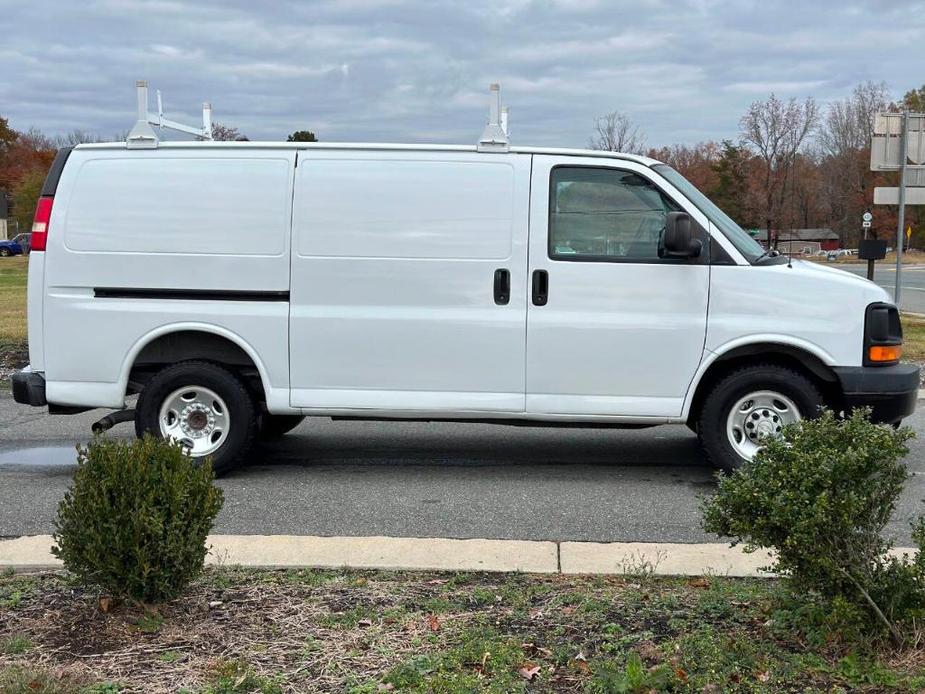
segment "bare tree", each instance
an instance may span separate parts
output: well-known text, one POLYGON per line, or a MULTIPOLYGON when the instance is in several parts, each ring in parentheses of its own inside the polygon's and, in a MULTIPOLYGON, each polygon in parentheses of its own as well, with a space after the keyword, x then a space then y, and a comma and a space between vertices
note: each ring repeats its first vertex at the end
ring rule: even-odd
POLYGON ((799 103, 794 97, 785 103, 772 93, 766 101, 754 101, 740 121, 743 139, 757 154, 762 164, 762 207, 768 235, 769 248, 772 242, 772 229, 779 219, 784 199, 787 176, 792 169, 796 157, 814 129, 818 120, 818 107, 811 97, 799 103))
POLYGON ((890 107, 890 97, 886 84, 869 82, 857 85, 849 97, 830 104, 820 127, 818 141, 822 155, 820 159, 822 198, 828 205, 828 217, 839 232, 843 244, 847 244, 856 232, 857 220, 869 204, 870 192, 874 184, 875 176, 869 169, 869 153, 874 119, 877 113, 890 107))
POLYGON ((646 137, 637 125, 634 125, 627 115, 617 111, 613 111, 597 118, 595 124, 595 134, 589 141, 588 148, 597 150, 639 154, 643 154, 646 144, 646 137))
POLYGON ((870 147, 874 118, 877 113, 888 108, 890 101, 890 96, 885 82, 877 83, 869 81, 855 87, 851 95, 843 100, 834 102, 830 105, 821 125, 819 135, 819 143, 826 154, 830 156, 839 157, 870 147))
POLYGON ((96 143, 105 141, 104 138, 92 133, 78 129, 75 129, 62 135, 58 135, 52 138, 52 142, 59 148, 66 147, 71 147, 85 143, 96 143))
POLYGON ((214 141, 231 141, 248 140, 236 127, 228 126, 218 122, 214 122, 212 125, 212 136, 214 141))

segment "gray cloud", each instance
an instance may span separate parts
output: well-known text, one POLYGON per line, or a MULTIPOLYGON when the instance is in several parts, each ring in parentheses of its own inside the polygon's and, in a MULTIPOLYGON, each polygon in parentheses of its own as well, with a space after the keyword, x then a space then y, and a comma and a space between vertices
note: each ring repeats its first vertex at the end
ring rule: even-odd
POLYGON ((814 96, 822 102, 842 97, 859 81, 886 80, 897 95, 923 82, 922 40, 925 35, 925 1, 779 2, 692 0, 486 0, 452 1, 354 0, 256 2, 207 0, 49 0, 29 4, 16 0, 0 0, 0 113, 21 129, 34 125, 50 133, 79 129, 110 135, 129 128, 133 120, 133 82, 140 77, 163 90, 169 116, 196 122, 200 100, 211 100, 219 121, 237 126, 253 139, 280 139, 295 129, 312 128, 324 140, 475 142, 485 120, 488 82, 499 80, 512 114, 513 141, 523 144, 584 146, 596 115, 619 108, 643 126, 652 145, 736 136, 738 119, 750 101, 774 91, 782 96, 814 96))

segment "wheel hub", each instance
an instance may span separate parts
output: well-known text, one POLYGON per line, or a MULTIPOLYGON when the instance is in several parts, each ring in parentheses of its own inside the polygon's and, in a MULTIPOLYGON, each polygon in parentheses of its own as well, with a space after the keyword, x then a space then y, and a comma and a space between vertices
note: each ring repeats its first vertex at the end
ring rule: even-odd
POLYGON ((779 415, 766 408, 760 408, 751 410, 745 419, 746 436, 754 441, 760 441, 766 438, 780 433, 782 429, 782 421, 779 415))
POLYGON ((162 403, 159 416, 160 432, 164 438, 170 438, 180 442, 189 452, 192 457, 203 457, 215 453, 227 439, 231 423, 227 405, 221 396, 211 389, 199 386, 191 385, 176 390, 168 395, 162 403))
POLYGON ((181 411, 180 418, 180 428, 186 435, 194 437, 200 437, 207 436, 214 428, 215 420, 214 415, 211 409, 201 403, 195 403, 188 406, 181 411))
POLYGON ((757 391, 748 394, 738 400, 731 409, 727 421, 727 435, 729 443, 738 455, 745 460, 750 460, 769 439, 779 436, 786 425, 797 422, 802 418, 798 408, 792 399, 778 392, 772 391, 757 391))

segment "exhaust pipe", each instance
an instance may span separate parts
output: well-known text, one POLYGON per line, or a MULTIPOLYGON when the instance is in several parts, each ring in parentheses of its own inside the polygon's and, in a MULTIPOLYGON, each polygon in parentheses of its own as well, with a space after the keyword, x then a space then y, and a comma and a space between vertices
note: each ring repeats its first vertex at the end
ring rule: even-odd
POLYGON ((105 416, 93 424, 91 428, 94 434, 98 434, 108 430, 117 424, 135 420, 135 409, 125 409, 117 411, 105 416))

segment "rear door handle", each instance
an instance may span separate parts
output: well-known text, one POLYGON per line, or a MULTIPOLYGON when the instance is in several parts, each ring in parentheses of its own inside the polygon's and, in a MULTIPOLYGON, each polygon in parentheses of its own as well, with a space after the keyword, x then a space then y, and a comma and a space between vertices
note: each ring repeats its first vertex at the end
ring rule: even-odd
POLYGON ((532 300, 534 305, 538 306, 542 306, 546 305, 548 298, 548 272, 545 270, 534 270, 532 277, 532 300))
POLYGON ((494 271, 494 300, 497 305, 507 305, 510 300, 510 294, 511 284, 510 271, 507 269, 501 268, 494 271))

